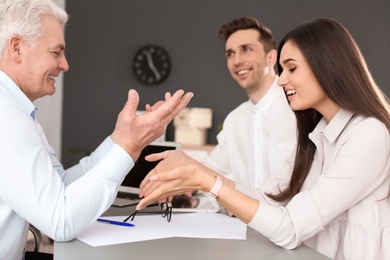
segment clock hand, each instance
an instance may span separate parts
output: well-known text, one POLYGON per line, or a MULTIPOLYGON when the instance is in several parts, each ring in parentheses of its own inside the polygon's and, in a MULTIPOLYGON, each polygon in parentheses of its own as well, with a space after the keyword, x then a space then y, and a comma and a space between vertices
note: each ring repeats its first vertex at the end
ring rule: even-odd
POLYGON ((145 50, 142 52, 146 55, 148 62, 148 64, 151 70, 152 70, 155 75, 158 81, 161 77, 161 76, 157 69, 156 68, 153 62, 153 60, 150 52, 145 50))

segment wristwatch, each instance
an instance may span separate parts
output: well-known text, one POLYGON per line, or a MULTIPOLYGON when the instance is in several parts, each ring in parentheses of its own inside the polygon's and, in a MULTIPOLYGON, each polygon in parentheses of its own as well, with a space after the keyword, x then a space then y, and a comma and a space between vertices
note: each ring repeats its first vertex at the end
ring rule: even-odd
POLYGON ((220 191, 223 185, 223 179, 221 177, 217 176, 216 177, 216 181, 214 185, 211 190, 208 191, 204 190, 203 191, 205 195, 210 197, 214 199, 217 199, 220 191))

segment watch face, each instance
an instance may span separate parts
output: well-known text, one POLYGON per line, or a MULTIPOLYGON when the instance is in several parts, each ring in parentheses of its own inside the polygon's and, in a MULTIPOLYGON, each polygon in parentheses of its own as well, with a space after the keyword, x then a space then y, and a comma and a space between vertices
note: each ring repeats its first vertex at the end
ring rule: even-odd
POLYGON ((167 51, 161 47, 156 45, 148 45, 144 46, 137 51, 134 57, 133 64, 133 69, 135 77, 142 83, 149 85, 155 85, 160 83, 164 81, 168 76, 170 72, 171 67, 171 63, 169 55, 167 51))

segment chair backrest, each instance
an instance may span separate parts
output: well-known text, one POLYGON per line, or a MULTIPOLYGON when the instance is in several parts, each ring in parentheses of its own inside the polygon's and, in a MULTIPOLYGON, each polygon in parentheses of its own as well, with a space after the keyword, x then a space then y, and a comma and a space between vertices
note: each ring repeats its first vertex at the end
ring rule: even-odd
POLYGON ((29 228, 29 232, 31 232, 34 238, 34 247, 33 251, 36 252, 38 252, 42 243, 42 236, 40 231, 34 226, 30 224, 29 228))

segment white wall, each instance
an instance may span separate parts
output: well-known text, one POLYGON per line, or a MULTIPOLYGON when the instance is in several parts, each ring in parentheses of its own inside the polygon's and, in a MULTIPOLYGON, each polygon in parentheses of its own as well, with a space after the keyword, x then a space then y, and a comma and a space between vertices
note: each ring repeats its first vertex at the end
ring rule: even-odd
MULTIPOLYGON (((38 119, 44 131, 49 142, 53 147, 57 154, 58 158, 61 158, 61 140, 62 118, 62 113, 63 91, 63 72, 57 79, 55 84, 56 90, 54 96, 47 96, 38 100, 34 102, 38 109, 38 119)), ((65 9, 66 0, 53 0, 56 4, 65 9)))

